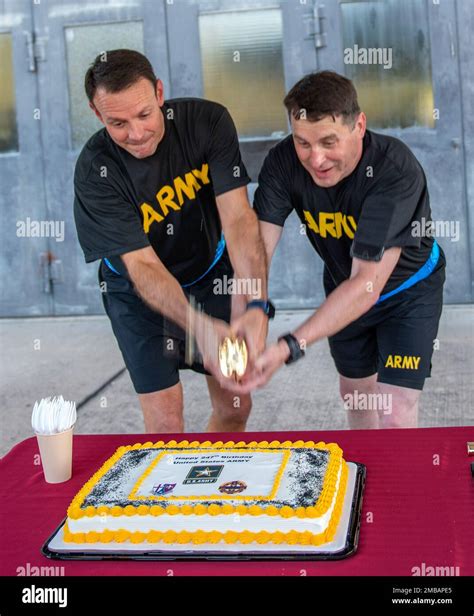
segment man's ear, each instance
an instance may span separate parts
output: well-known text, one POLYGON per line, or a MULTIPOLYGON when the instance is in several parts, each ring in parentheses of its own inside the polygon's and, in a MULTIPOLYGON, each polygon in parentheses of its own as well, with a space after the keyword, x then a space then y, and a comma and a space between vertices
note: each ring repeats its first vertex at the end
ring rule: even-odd
POLYGON ((356 121, 356 126, 362 138, 363 137, 364 137, 366 130, 366 116, 364 112, 360 112, 358 117, 356 121))
POLYGON ((163 82, 159 79, 156 80, 155 90, 155 94, 158 101, 158 103, 160 107, 163 105, 164 101, 164 87, 163 82))
POLYGON ((92 102, 89 102, 89 106, 94 112, 98 119, 104 124, 103 120, 101 115, 95 106, 92 102))

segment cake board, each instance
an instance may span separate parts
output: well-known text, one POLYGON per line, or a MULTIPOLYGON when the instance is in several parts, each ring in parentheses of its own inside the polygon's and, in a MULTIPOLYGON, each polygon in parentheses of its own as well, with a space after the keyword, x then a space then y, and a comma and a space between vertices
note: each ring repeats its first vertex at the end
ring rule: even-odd
POLYGON ((51 559, 68 560, 148 560, 153 561, 202 560, 242 561, 251 560, 331 560, 343 559, 355 553, 357 549, 360 529, 361 513, 366 476, 366 467, 360 463, 348 462, 348 480, 341 518, 334 541, 318 546, 294 545, 263 545, 258 550, 254 544, 244 545, 226 545, 219 548, 212 544, 192 545, 168 545, 156 547, 149 543, 123 544, 118 548, 117 544, 71 544, 63 542, 62 529, 67 519, 65 518, 43 545, 41 551, 43 555, 51 559))

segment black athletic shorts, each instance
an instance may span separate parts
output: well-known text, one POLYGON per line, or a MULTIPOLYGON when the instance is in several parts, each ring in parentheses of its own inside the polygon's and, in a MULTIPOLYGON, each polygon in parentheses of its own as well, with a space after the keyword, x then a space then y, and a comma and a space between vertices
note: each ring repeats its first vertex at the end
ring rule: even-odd
MULTIPOLYGON (((348 378, 363 378, 378 373, 378 382, 420 390, 423 389, 425 379, 431 375, 431 359, 437 334, 443 299, 443 286, 445 278, 445 269, 444 265, 426 279, 374 306, 366 313, 333 336, 329 337, 330 350, 339 374, 348 378)), ((332 290, 325 284, 327 294, 332 290)))
MULTIPOLYGON (((105 310, 110 319, 113 331, 116 338, 134 387, 137 393, 150 393, 168 388, 179 382, 179 370, 188 368, 203 374, 209 374, 205 369, 199 356, 190 366, 185 361, 185 333, 181 328, 161 314, 151 309, 136 293, 131 282, 126 278, 111 271, 106 264, 101 261, 98 272, 99 282, 106 283, 102 296, 105 310)), ((187 297, 191 295, 207 314, 230 323, 231 305, 231 294, 213 294, 215 280, 233 276, 233 270, 226 250, 219 261, 205 277, 194 285, 183 289, 187 297)))

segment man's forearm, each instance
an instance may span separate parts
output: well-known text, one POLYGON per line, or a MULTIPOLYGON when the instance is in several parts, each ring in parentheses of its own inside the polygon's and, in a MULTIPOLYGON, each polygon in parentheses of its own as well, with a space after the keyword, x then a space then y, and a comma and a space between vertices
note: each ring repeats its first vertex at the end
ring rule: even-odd
POLYGON ((367 291, 366 283, 363 279, 353 278, 345 281, 334 290, 312 316, 295 330, 294 335, 300 342, 304 341, 308 346, 318 340, 336 333, 367 312, 377 301, 378 295, 367 291))
POLYGON ((134 269, 133 276, 134 287, 142 299, 153 309, 176 323, 185 330, 187 329, 188 315, 191 308, 187 299, 179 283, 170 273, 156 265, 147 263, 141 263, 139 267, 134 269))
POLYGON ((241 287, 247 296, 247 300, 267 298, 267 268, 265 248, 259 231, 258 220, 253 210, 249 209, 242 217, 227 229, 225 233, 228 250, 236 278, 241 281, 241 287))

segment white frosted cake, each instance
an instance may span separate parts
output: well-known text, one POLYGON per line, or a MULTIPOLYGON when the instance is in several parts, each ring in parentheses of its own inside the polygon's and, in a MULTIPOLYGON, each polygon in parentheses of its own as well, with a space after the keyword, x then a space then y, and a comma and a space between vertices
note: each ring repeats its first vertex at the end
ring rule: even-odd
POLYGON ((89 543, 103 543, 222 544, 281 544, 320 545, 333 540, 340 519, 347 481, 347 466, 337 445, 311 442, 190 442, 160 442, 121 447, 83 487, 71 502, 64 530, 64 542, 89 543))

